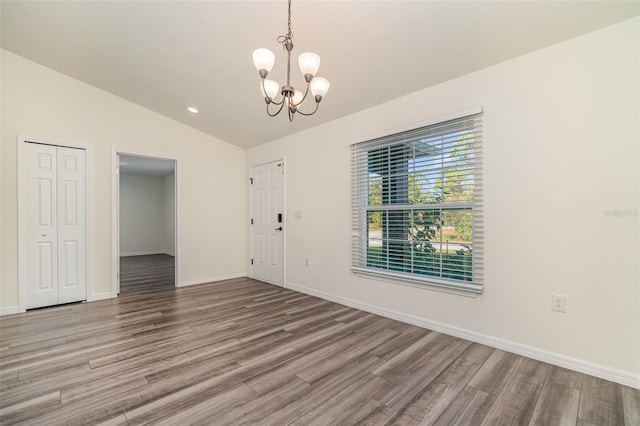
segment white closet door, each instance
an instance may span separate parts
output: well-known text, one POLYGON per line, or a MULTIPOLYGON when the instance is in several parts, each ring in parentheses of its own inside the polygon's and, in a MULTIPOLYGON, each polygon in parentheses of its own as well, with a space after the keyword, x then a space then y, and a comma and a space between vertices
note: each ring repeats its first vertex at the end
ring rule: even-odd
POLYGON ((27 154, 24 186, 26 205, 26 257, 27 297, 26 309, 86 300, 86 154, 84 150, 33 143, 25 143, 25 150, 27 154))
POLYGON ((86 195, 85 150, 57 146, 57 189, 58 247, 58 303, 67 303, 86 299, 86 195))
POLYGON ((28 285, 27 298, 27 308, 58 304, 57 214, 57 180, 56 176, 57 160, 57 154, 56 147, 46 145, 27 143, 26 150, 27 154, 25 191, 27 223, 25 239, 27 239, 26 262, 26 273, 28 285))

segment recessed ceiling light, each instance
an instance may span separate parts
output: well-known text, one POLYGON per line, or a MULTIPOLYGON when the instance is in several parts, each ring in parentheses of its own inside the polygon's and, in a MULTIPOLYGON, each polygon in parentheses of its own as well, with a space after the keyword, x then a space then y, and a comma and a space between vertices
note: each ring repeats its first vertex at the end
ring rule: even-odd
POLYGON ((188 111, 194 114, 197 114, 199 112, 198 108, 191 106, 190 106, 186 108, 188 111))

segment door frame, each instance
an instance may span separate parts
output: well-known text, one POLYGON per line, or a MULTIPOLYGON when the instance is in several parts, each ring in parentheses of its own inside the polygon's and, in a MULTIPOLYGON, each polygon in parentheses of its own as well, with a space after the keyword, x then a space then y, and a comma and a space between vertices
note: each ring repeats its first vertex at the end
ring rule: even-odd
POLYGON ((180 264, 179 257, 181 253, 180 234, 180 223, 181 211, 180 204, 181 170, 180 165, 181 159, 177 156, 164 153, 155 152, 144 150, 124 148, 112 145, 112 245, 112 260, 111 293, 113 298, 116 298, 120 292, 120 279, 119 275, 120 257, 119 216, 120 195, 119 192, 119 163, 118 158, 120 154, 134 156, 164 160, 170 160, 175 161, 174 180, 175 210, 174 259, 174 287, 180 287, 180 264))
MULTIPOLYGON (((280 285, 284 288, 287 288, 287 260, 286 255, 287 237, 287 201, 286 190, 287 186, 286 157, 287 156, 283 155, 276 158, 265 161, 261 161, 251 164, 249 168, 249 182, 254 178, 253 173, 253 168, 271 163, 280 162, 283 164, 283 203, 284 225, 283 234, 282 255, 283 281, 280 285)), ((249 269, 249 277, 254 279, 253 266, 250 259, 255 258, 254 235, 254 229, 250 222, 253 210, 253 195, 254 188, 251 182, 249 185, 249 209, 247 222, 249 227, 249 258, 247 261, 249 269)))
POLYGON ((64 147, 85 150, 86 156, 85 179, 85 195, 86 199, 85 206, 85 235, 86 245, 85 249, 86 263, 86 301, 93 301, 93 294, 91 282, 91 240, 90 192, 91 184, 90 180, 91 150, 88 145, 78 144, 34 138, 18 135, 17 140, 17 158, 18 162, 17 177, 17 193, 18 251, 18 312, 26 312, 27 300, 26 258, 27 254, 27 245, 23 237, 26 233, 26 198, 25 194, 26 182, 26 143, 34 143, 59 147, 64 147))

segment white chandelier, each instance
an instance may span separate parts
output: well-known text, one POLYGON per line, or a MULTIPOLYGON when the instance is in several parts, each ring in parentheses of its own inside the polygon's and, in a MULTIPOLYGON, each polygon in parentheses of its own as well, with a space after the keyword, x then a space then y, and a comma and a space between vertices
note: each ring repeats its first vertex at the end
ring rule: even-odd
POLYGON ((306 89, 304 93, 290 85, 291 52, 293 48, 291 25, 291 0, 288 0, 288 33, 283 36, 279 36, 277 40, 287 52, 287 74, 286 85, 281 86, 278 82, 266 78, 273 67, 275 60, 275 55, 271 50, 264 48, 258 48, 253 53, 253 61, 261 79, 261 88, 266 104, 267 114, 272 117, 278 115, 286 105, 290 122, 296 112, 306 116, 313 115, 317 110, 319 104, 330 88, 330 82, 324 78, 316 76, 320 63, 320 58, 317 54, 309 52, 303 53, 298 58, 299 67, 306 83, 306 89), (310 91, 315 101, 315 109, 310 112, 302 112, 299 107, 307 98, 310 91), (274 113, 270 109, 270 105, 280 106, 274 113), (283 96, 277 100, 279 94, 283 96))

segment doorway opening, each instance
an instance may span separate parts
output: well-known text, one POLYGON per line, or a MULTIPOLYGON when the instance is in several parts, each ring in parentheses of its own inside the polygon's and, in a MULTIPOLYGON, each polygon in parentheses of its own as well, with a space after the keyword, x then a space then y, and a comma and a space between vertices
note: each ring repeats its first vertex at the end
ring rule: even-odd
POLYGON ((112 291, 115 295, 133 293, 151 293, 178 286, 178 257, 179 251, 177 247, 178 224, 178 163, 176 159, 129 152, 116 151, 115 155, 114 210, 114 281, 112 291))

